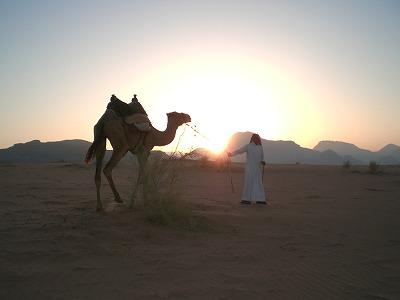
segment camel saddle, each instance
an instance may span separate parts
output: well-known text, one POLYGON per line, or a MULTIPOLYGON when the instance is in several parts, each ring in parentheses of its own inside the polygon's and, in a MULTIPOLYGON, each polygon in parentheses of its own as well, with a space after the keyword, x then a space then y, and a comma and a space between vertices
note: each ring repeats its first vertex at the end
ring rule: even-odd
POLYGON ((151 124, 149 119, 147 115, 139 113, 134 113, 134 114, 126 116, 123 119, 126 124, 130 125, 134 125, 139 131, 143 132, 147 132, 151 130, 151 124))
POLYGON ((144 109, 138 109, 139 106, 137 104, 133 105, 128 104, 113 96, 109 103, 108 102, 107 109, 113 110, 117 117, 121 118, 127 126, 129 130, 133 131, 137 130, 141 132, 146 132, 150 131, 152 127, 150 121, 145 113, 144 109))

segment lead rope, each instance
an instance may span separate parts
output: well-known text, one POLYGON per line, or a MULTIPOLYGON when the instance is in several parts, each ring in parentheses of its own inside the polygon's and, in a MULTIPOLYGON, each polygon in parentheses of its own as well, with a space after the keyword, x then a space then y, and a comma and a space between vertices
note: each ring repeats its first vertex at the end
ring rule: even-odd
MULTIPOLYGON (((228 172, 230 180, 231 187, 232 193, 235 193, 235 190, 233 182, 233 178, 231 170, 231 164, 232 162, 229 156, 228 157, 228 153, 225 149, 224 153, 227 155, 228 168, 228 172)), ((196 125, 192 126, 186 123, 184 124, 197 134, 208 141, 211 142, 211 140, 206 136, 197 130, 196 125)))
POLYGON ((184 127, 184 129, 182 133, 180 135, 178 139, 178 141, 176 145, 174 150, 170 156, 169 154, 169 160, 170 160, 175 157, 175 156, 177 152, 177 150, 182 138, 186 131, 186 127, 184 127))

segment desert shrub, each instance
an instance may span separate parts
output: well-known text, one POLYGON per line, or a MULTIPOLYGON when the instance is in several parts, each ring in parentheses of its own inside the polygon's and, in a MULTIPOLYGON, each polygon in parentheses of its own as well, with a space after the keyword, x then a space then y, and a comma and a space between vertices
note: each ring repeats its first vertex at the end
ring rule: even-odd
POLYGON ((186 220, 191 213, 189 208, 182 200, 175 195, 168 193, 155 193, 153 192, 151 196, 146 199, 145 207, 144 211, 146 220, 152 223, 160 225, 171 226, 186 220))
POLYGON ((215 165, 218 172, 223 171, 229 170, 230 165, 231 161, 229 157, 225 154, 220 154, 215 161, 215 165))
POLYGON ((377 174, 379 171, 380 166, 379 165, 376 161, 370 161, 368 168, 368 173, 373 174, 377 174))
POLYGON ((206 167, 208 165, 209 161, 209 157, 205 154, 200 157, 200 162, 202 167, 206 167))
POLYGON ((192 207, 189 202, 185 201, 180 184, 180 179, 179 175, 182 167, 178 160, 166 160, 158 159, 149 161, 147 168, 146 175, 144 179, 144 216, 146 220, 151 223, 163 226, 189 230, 194 231, 201 230, 207 227, 205 220, 194 214, 192 207))
POLYGON ((351 166, 350 162, 351 161, 348 160, 344 161, 342 167, 343 165, 343 169, 348 170, 350 170, 351 166))

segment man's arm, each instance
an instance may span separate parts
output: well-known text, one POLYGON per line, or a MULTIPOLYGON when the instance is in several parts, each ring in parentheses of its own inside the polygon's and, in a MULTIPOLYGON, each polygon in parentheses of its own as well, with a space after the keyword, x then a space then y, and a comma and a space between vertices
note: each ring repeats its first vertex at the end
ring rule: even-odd
POLYGON ((232 152, 228 152, 228 155, 229 157, 234 156, 238 154, 244 153, 248 151, 247 150, 248 144, 244 146, 237 150, 232 152))

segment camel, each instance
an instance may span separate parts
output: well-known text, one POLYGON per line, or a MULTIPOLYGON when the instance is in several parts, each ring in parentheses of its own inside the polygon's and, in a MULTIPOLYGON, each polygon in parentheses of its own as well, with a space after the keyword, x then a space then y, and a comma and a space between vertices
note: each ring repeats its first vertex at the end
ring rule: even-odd
POLYGON ((123 120, 117 116, 115 112, 111 109, 107 109, 94 128, 94 140, 87 152, 85 160, 87 164, 96 155, 96 165, 95 180, 97 195, 97 211, 102 211, 103 207, 100 195, 101 177, 102 162, 106 151, 106 139, 109 140, 113 148, 112 156, 102 171, 106 177, 114 195, 114 200, 119 203, 123 202, 115 186, 112 175, 113 169, 128 151, 136 155, 139 165, 138 176, 135 188, 131 196, 128 207, 133 207, 134 202, 139 186, 143 184, 142 179, 144 176, 147 160, 151 150, 156 146, 164 146, 170 144, 174 139, 178 127, 191 121, 189 114, 173 112, 167 113, 168 123, 165 131, 160 131, 152 127, 150 131, 146 133, 130 129, 125 125, 123 120))

